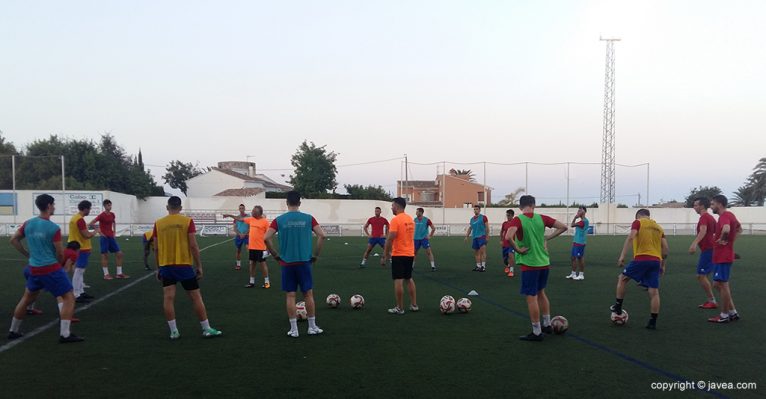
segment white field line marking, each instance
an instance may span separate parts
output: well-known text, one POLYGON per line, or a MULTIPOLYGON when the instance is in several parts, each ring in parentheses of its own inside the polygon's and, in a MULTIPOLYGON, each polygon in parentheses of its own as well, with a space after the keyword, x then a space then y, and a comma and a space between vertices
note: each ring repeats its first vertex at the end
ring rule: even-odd
MULTIPOLYGON (((4 345, 0 346, 0 353, 4 352, 47 330, 59 324, 59 319, 57 318, 41 326, 26 334, 22 337, 9 342, 4 345)), ((122 292, 151 277, 155 277, 155 273, 150 273, 110 293, 82 307, 76 308, 75 313, 79 313, 88 309, 122 292)), ((229 239, 222 242, 210 245, 200 250, 201 252, 213 247, 232 241, 234 239, 229 239)))

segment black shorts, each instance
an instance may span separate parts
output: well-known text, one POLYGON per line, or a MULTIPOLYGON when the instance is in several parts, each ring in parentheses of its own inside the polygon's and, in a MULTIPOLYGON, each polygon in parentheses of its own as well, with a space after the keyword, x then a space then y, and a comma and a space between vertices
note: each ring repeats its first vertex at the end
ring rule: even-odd
POLYGON ((253 249, 249 250, 249 260, 255 262, 262 262, 265 260, 263 254, 264 256, 264 251, 262 250, 251 250, 253 249))
POLYGON ((404 279, 408 280, 412 278, 412 274, 413 268, 414 257, 400 256, 393 256, 391 264, 392 278, 395 280, 400 279, 404 279))
POLYGON ((200 288, 199 283, 196 277, 195 278, 187 279, 179 281, 165 278, 161 278, 162 286, 165 287, 169 286, 173 286, 180 282, 182 287, 187 291, 196 290, 200 288))

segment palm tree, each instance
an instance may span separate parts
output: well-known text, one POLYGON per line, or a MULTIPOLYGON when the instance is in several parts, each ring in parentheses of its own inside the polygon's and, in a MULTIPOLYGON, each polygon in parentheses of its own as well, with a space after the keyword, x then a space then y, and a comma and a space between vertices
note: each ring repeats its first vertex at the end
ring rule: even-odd
POLYGON ((520 187, 518 188, 512 192, 506 195, 505 196, 503 200, 499 201, 497 205, 504 206, 509 206, 516 205, 517 203, 517 199, 518 195, 524 192, 525 188, 524 187, 520 187))
POLYGON ((452 168, 454 169, 450 169, 449 174, 452 176, 460 178, 471 182, 475 182, 475 175, 471 170, 467 169, 466 170, 456 169, 452 168))
POLYGON ((753 187, 748 184, 740 187, 733 194, 733 198, 732 205, 737 206, 747 207, 751 205, 756 202, 754 196, 753 187))

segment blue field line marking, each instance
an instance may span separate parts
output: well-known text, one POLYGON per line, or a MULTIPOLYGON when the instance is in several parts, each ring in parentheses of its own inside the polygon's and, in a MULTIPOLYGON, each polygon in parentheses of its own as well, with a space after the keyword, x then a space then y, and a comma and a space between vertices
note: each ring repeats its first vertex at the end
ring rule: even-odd
MULTIPOLYGON (((567 333, 564 337, 569 337, 590 347, 618 357, 628 362, 671 379, 680 382, 692 381, 692 380, 680 375, 669 372, 606 346, 572 333, 567 333)), ((528 319, 528 315, 524 313, 509 308, 487 297, 479 295, 477 298, 506 312, 522 318, 528 319)), ((416 272, 419 276, 423 276, 430 280, 447 287, 462 292, 468 292, 464 289, 454 285, 435 278, 426 273, 416 272)), ((729 397, 720 392, 713 390, 703 390, 695 389, 698 391, 709 394, 721 399, 728 399, 729 397)))

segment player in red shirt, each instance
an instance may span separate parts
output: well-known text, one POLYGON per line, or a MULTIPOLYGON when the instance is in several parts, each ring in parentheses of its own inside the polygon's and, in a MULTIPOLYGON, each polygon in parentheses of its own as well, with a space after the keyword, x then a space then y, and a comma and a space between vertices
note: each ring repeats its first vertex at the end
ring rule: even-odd
MULTIPOLYGON (((366 267, 366 262, 371 252, 376 245, 380 245, 381 248, 385 248, 386 237, 388 233, 389 223, 387 219, 381 216, 382 209, 379 207, 375 207, 375 216, 368 219, 363 228, 365 235, 369 237, 368 241, 368 245, 363 255, 363 258, 360 264, 360 268, 366 267), (371 226, 373 231, 371 233, 367 228, 371 226)), ((383 262, 383 257, 381 257, 381 262, 383 262)))
POLYGON ((707 320, 716 323, 726 323, 737 320, 740 318, 735 308, 729 284, 729 278, 732 265, 735 259, 734 247, 734 243, 737 237, 742 231, 741 225, 733 213, 727 210, 728 200, 725 196, 721 195, 713 196, 711 206, 714 212, 720 216, 716 225, 715 236, 715 241, 713 247, 712 259, 714 266, 714 287, 719 291, 721 300, 721 314, 707 320))
POLYGON ((91 230, 95 224, 98 224, 98 231, 100 235, 100 241, 101 263, 104 276, 104 280, 111 280, 115 278, 120 279, 126 279, 130 277, 123 273, 123 254, 116 240, 116 215, 111 211, 112 207, 112 202, 108 199, 103 201, 104 211, 100 214, 87 225, 91 230), (113 278, 109 273, 108 264, 108 253, 114 253, 116 258, 116 274, 113 278))
POLYGON ((511 227, 515 214, 515 212, 511 209, 507 209, 506 214, 507 220, 503 222, 500 234, 500 238, 502 249, 502 255, 505 266, 505 274, 509 277, 514 277, 515 253, 510 241, 506 238, 507 230, 511 227))
POLYGON ((694 255, 698 246, 701 252, 697 266, 697 278, 700 284, 707 296, 707 301, 697 307, 704 309, 716 309, 718 306, 708 276, 713 270, 713 250, 715 238, 716 222, 715 218, 707 211, 710 206, 710 200, 705 197, 695 198, 693 205, 693 209, 700 215, 696 230, 697 234, 690 246, 689 253, 694 255))

